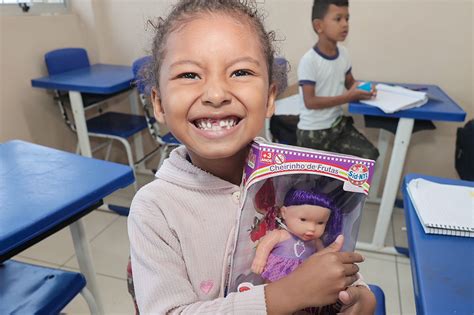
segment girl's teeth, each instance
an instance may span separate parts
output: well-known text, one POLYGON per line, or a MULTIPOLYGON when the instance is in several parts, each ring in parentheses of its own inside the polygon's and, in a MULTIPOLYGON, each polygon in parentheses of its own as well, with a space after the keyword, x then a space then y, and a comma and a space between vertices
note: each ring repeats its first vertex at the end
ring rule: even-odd
POLYGON ((208 119, 208 120, 201 119, 196 123, 197 127, 203 130, 207 130, 218 131, 224 129, 229 129, 236 125, 237 122, 233 119, 226 119, 217 121, 208 119))

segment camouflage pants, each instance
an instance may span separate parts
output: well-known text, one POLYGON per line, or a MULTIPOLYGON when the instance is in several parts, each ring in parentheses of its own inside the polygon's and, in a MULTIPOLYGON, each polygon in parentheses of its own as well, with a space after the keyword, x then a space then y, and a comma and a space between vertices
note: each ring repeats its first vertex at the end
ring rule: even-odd
POLYGON ((353 117, 342 116, 339 122, 334 126, 330 128, 321 130, 303 130, 297 129, 297 145, 300 146, 315 149, 352 155, 364 158, 376 160, 379 155, 377 148, 363 135, 353 126, 353 117))

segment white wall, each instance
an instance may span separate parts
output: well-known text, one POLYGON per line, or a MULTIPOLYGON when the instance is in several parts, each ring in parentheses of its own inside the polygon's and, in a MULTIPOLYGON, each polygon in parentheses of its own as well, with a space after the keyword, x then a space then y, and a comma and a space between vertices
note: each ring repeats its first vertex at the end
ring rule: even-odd
MULTIPOLYGON (((467 119, 474 118, 474 67, 473 0, 352 0, 350 5, 351 21, 350 34, 345 44, 350 51, 355 77, 362 79, 437 84, 467 111, 467 119)), ((172 0, 72 0, 72 8, 78 19, 67 18, 77 25, 59 30, 54 27, 64 41, 51 37, 48 32, 38 31, 44 20, 50 19, 50 27, 57 23, 57 17, 43 17, 29 23, 27 40, 20 41, 16 36, 6 34, 6 42, 2 21, 0 56, 0 71, 13 70, 13 60, 23 64, 20 68, 22 84, 18 79, 5 81, 9 96, 5 99, 2 92, 1 112, 8 110, 8 117, 15 117, 20 124, 4 123, 2 118, 0 141, 11 138, 22 138, 60 147, 63 140, 58 135, 62 127, 55 123, 50 126, 52 131, 42 130, 31 116, 31 108, 25 109, 25 104, 46 98, 44 91, 32 91, 26 80, 41 73, 42 65, 41 57, 47 46, 60 46, 70 42, 83 43, 98 61, 119 64, 128 64, 148 52, 153 31, 145 25, 148 19, 166 14, 172 0), (26 48, 28 53, 18 51, 26 48), (25 63, 25 58, 31 60, 25 63)), ((267 14, 266 23, 269 29, 277 30, 277 38, 284 40, 278 43, 280 53, 290 61, 293 70, 289 73, 290 83, 297 81, 295 71, 299 59, 316 41, 310 22, 311 0, 266 0, 263 6, 267 14)), ((447 177, 456 177, 454 166, 455 129, 462 123, 436 123, 438 129, 434 131, 423 131, 413 135, 407 158, 405 172, 418 172, 447 177)), ((45 115, 47 106, 39 103, 33 114, 41 114, 43 122, 57 120, 56 112, 45 115)), ((374 141, 378 138, 376 130, 363 129, 361 117, 356 117, 357 126, 374 141)), ((10 19, 9 27, 24 29, 25 25, 17 17, 10 19)))
POLYGON ((44 62, 44 54, 50 50, 62 47, 87 47, 83 33, 79 27, 77 16, 70 14, 52 16, 0 16, 0 136, 0 142, 12 139, 20 139, 64 149, 73 149, 75 142, 75 137, 66 127, 59 113, 59 109, 54 103, 51 95, 46 93, 45 90, 32 88, 30 80, 47 74, 44 62))

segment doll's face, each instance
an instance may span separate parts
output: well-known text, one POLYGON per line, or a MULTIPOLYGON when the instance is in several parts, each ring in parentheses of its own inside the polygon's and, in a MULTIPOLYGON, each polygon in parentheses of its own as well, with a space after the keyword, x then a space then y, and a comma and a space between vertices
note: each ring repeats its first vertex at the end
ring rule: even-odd
POLYGON ((323 207, 311 205, 293 205, 295 206, 282 207, 281 212, 282 216, 289 231, 302 240, 306 241, 320 238, 323 234, 331 213, 329 209, 323 207))

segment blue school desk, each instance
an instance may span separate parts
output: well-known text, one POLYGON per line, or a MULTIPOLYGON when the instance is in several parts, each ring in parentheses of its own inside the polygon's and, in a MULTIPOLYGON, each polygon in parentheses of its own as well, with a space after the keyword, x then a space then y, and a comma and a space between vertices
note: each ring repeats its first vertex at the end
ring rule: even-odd
MULTIPOLYGON (((410 253, 411 266, 417 314, 474 314, 474 272, 473 268, 474 254, 474 238, 429 234, 425 234, 407 191, 407 186, 410 181, 417 178, 421 178, 443 184, 474 187, 474 182, 450 179, 414 174, 409 174, 405 176, 403 188, 406 220, 410 253)), ((446 209, 446 211, 454 211, 457 209, 446 209)))
MULTIPOLYGON (((424 105, 420 107, 401 111, 391 114, 387 114, 375 107, 358 102, 350 103, 349 108, 350 113, 390 118, 398 120, 392 153, 381 200, 379 212, 372 241, 371 243, 365 243, 361 242, 357 243, 357 248, 364 250, 377 251, 394 254, 396 253, 394 248, 384 246, 385 238, 388 230, 397 193, 399 188, 402 172, 414 125, 415 120, 435 121, 460 122, 464 121, 466 114, 464 110, 457 104, 443 91, 438 86, 421 84, 405 84, 395 83, 408 88, 420 90, 427 93, 429 97, 429 101, 424 105)), ((376 192, 379 185, 390 137, 389 132, 381 128, 379 136, 378 148, 380 153, 380 156, 377 162, 377 167, 372 184, 372 193, 376 192)))
MULTIPOLYGON (((88 138, 86 121, 81 93, 112 94, 120 92, 129 89, 134 79, 132 68, 128 66, 113 65, 105 64, 95 64, 87 67, 63 73, 42 77, 31 81, 33 87, 42 88, 50 90, 57 90, 68 91, 72 109, 75 124, 77 131, 79 145, 81 154, 88 157, 92 156, 90 143, 88 138)), ((136 90, 128 95, 131 106, 131 114, 139 115, 136 90)), ((136 146, 135 147, 137 157, 143 157, 143 147, 141 137, 137 136, 135 139, 136 146)))
POLYGON ((70 226, 77 258, 81 271, 87 279, 87 287, 94 296, 99 309, 103 311, 102 304, 98 292, 94 268, 92 262, 89 243, 86 236, 83 223, 80 218, 101 205, 102 199, 113 192, 134 182, 133 172, 130 167, 110 162, 93 159, 26 142, 16 140, 0 144, 0 263, 3 262, 66 226, 70 226))

